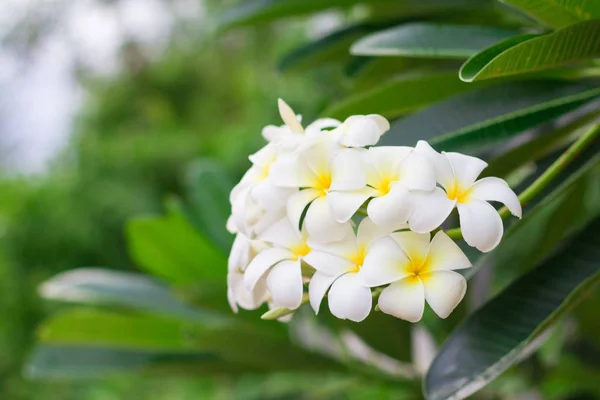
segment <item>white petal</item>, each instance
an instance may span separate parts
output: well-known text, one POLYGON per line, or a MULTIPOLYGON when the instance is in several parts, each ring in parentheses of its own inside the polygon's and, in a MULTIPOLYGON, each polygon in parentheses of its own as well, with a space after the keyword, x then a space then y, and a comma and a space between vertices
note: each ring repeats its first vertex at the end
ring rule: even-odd
POLYGON ((280 156, 270 167, 268 177, 275 186, 299 188, 300 187, 310 187, 314 181, 314 175, 313 173, 302 160, 299 156, 296 155, 280 156))
POLYGON ((320 272, 316 272, 311 279, 308 290, 309 292, 309 299, 311 306, 316 313, 318 313, 320 306, 322 300, 332 283, 336 280, 338 276, 332 276, 324 274, 320 272))
POLYGON ((319 197, 310 204, 305 219, 306 229, 309 235, 316 241, 324 243, 341 240, 344 236, 346 232, 346 225, 342 223, 338 223, 335 219, 329 203, 325 197, 319 197))
POLYGON ((261 235, 263 232, 277 221, 284 217, 285 217, 285 209, 274 209, 263 213, 261 215, 254 223, 252 230, 255 235, 261 235))
POLYGON ((522 210, 520 202, 517 196, 504 180, 496 177, 487 177, 475 182, 471 189, 470 193, 472 197, 480 200, 493 201, 497 201, 503 203, 510 211, 514 215, 521 218, 522 214, 522 210))
POLYGON ((418 322, 422 317, 424 310, 425 297, 423 284, 421 283, 420 279, 412 277, 408 277, 392 284, 383 290, 378 301, 379 308, 385 313, 410 322, 418 322))
POLYGON ((426 141, 420 140, 415 147, 415 151, 425 156, 433 166, 436 173, 436 179, 442 186, 447 187, 453 184, 454 180, 453 170, 446 156, 435 151, 426 141))
POLYGON ((304 160, 307 166, 312 172, 313 176, 317 177, 331 174, 330 163, 340 149, 327 142, 322 142, 320 141, 315 144, 310 146, 301 152, 301 159, 304 160))
POLYGON ((447 153, 443 153, 448 159, 452 167, 454 174, 454 176, 460 187, 465 188, 469 188, 475 181, 488 164, 484 161, 478 158, 458 153, 451 152, 447 153))
POLYGON ((286 249, 274 248, 269 248, 257 254, 247 267, 244 276, 244 283, 249 291, 253 290, 258 281, 271 266, 283 260, 294 258, 294 254, 290 251, 286 249))
POLYGON ((301 133, 304 131, 296 115, 290 106, 281 99, 278 99, 278 106, 280 115, 285 124, 290 128, 292 132, 301 133))
POLYGON ((447 219, 455 205, 457 201, 448 199, 446 193, 440 188, 435 188, 432 192, 416 191, 411 192, 412 211, 409 220, 410 229, 416 232, 422 233, 429 232, 437 228, 447 219))
POLYGON ((355 322, 359 322, 365 319, 369 315, 372 305, 372 301, 371 290, 362 284, 361 280, 353 273, 348 273, 338 278, 332 285, 328 295, 329 308, 332 314, 338 318, 343 319, 348 319, 355 322))
POLYGON ((345 258, 325 252, 313 250, 302 259, 319 272, 329 275, 338 276, 346 272, 350 269, 354 267, 354 264, 345 258))
POLYGON ((297 261, 283 261, 274 266, 267 275, 267 286, 272 299, 273 304, 277 307, 285 307, 291 309, 296 309, 302 304, 303 287, 301 269, 301 263, 298 259, 297 261))
POLYGON ((366 200, 373 195, 375 191, 372 188, 366 187, 362 189, 353 191, 346 191, 332 192, 328 193, 327 198, 336 221, 341 223, 349 220, 366 200))
POLYGON ((332 254, 344 258, 349 254, 355 254, 358 248, 356 235, 354 231, 352 222, 350 221, 344 224, 345 233, 342 239, 336 241, 324 243, 315 240, 309 237, 307 243, 311 249, 332 254))
POLYGON ((382 146, 380 147, 372 147, 366 152, 365 157, 367 164, 375 170, 377 174, 369 173, 369 185, 377 185, 380 178, 393 176, 398 174, 400 165, 410 154, 413 150, 412 148, 404 146, 382 146))
POLYGON ((291 194, 298 190, 294 188, 275 187, 270 180, 263 180, 255 185, 252 189, 251 192, 252 197, 263 209, 268 210, 279 208, 285 208, 287 200, 291 194))
POLYGON ((368 203, 367 210, 369 216, 376 224, 384 226, 398 226, 406 223, 411 213, 411 208, 412 204, 408 190, 402 184, 393 184, 390 191, 384 196, 374 198, 368 203))
POLYGON ((321 118, 323 119, 318 119, 306 127, 306 136, 316 136, 322 133, 323 129, 330 129, 338 127, 342 123, 336 119, 330 118, 321 118))
POLYGON ((347 119, 344 123, 343 127, 344 131, 341 137, 341 144, 350 147, 362 147, 376 144, 383 133, 380 128, 376 120, 366 116, 354 116, 347 119))
POLYGON ((465 278, 461 275, 452 271, 436 271, 422 276, 425 293, 425 298, 430 306, 437 315, 442 318, 447 318, 464 297, 467 285, 465 278))
POLYGON ((386 284, 402 279, 406 276, 406 267, 410 262, 408 258, 397 243, 391 237, 381 237, 373 242, 369 248, 364 260, 363 265, 358 274, 365 284, 370 287, 380 286, 386 284))
POLYGON ((240 271, 244 271, 249 263, 250 259, 250 241, 242 234, 237 234, 233 242, 231 250, 228 259, 228 271, 231 271, 235 270, 240 271))
POLYGON ((430 245, 430 233, 422 233, 422 234, 410 231, 405 231, 403 232, 397 232, 392 234, 391 236, 400 246, 404 252, 412 261, 423 260, 427 257, 428 250, 430 245))
POLYGON ((388 120, 384 117, 380 115, 376 114, 371 114, 367 115, 367 117, 374 121, 377 125, 380 131, 381 135, 388 131, 390 128, 390 124, 388 120))
POLYGON ((291 133, 291 132, 287 126, 282 126, 282 127, 271 125, 267 125, 262 130, 262 136, 269 142, 276 142, 281 139, 285 135, 291 133))
POLYGON ((274 244, 288 249, 301 243, 302 243, 302 237, 297 227, 296 228, 286 216, 267 228, 264 233, 260 235, 260 240, 274 244))
POLYGON ((274 145, 269 143, 253 154, 249 156, 249 160, 255 165, 262 167, 266 167, 270 165, 275 161, 276 155, 276 149, 274 145))
POLYGON ((447 234, 442 231, 439 231, 432 240, 428 250, 428 270, 434 271, 441 270, 454 270, 472 267, 470 261, 460 248, 447 234))
POLYGON ((244 309, 251 310, 258 308, 265 300, 266 296, 266 280, 264 276, 258 281, 255 287, 252 291, 248 291, 243 282, 243 275, 236 271, 231 271, 228 275, 227 279, 228 283, 228 289, 227 294, 229 303, 233 311, 237 313, 238 311, 238 305, 244 309))
POLYGON ((427 157, 416 151, 412 151, 403 161, 399 166, 400 170, 400 180, 404 186, 411 190, 421 190, 430 191, 434 189, 436 185, 436 175, 434 167, 427 157))
POLYGON ((364 188, 366 185, 366 174, 364 164, 363 156, 359 150, 353 149, 342 149, 336 154, 330 162, 331 176, 332 180, 330 190, 358 190, 364 188))
POLYGON ((488 203, 481 200, 473 200, 466 204, 457 204, 460 220, 460 224, 464 239, 470 246, 474 247, 483 252, 488 252, 494 249, 499 243, 503 234, 503 226, 502 221, 497 211, 488 203))
POLYGON ((304 211, 308 204, 318 197, 320 193, 316 190, 312 189, 305 189, 293 194, 288 200, 287 203, 287 215, 293 225, 299 227, 301 217, 304 211))
POLYGON ((238 229, 236 225, 235 219, 234 219, 233 215, 230 215, 227 220, 226 224, 226 228, 228 232, 232 234, 236 234, 238 233, 238 229))
POLYGON ((375 224, 370 218, 366 217, 361 221, 356 234, 357 239, 359 245, 368 248, 374 241, 380 237, 390 234, 393 230, 407 227, 403 225, 394 227, 388 227, 380 225, 375 224))

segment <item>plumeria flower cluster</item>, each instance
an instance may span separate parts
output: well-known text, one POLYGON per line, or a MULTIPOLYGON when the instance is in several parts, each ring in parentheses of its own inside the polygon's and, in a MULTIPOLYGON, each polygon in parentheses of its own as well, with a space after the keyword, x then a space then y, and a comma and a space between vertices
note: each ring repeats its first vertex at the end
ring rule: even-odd
POLYGON ((228 265, 228 298, 232 308, 256 309, 266 302, 272 307, 299 308, 307 297, 316 314, 326 296, 330 312, 337 317, 358 322, 366 318, 372 310, 375 296, 382 312, 413 322, 421 320, 426 302, 439 317, 446 318, 465 296, 466 278, 454 271, 472 266, 457 244, 445 233, 438 229, 456 207, 463 236, 467 244, 483 252, 492 251, 499 243, 503 234, 502 220, 490 201, 503 203, 514 216, 521 217, 521 206, 516 195, 502 179, 491 177, 477 179, 487 164, 478 158, 456 153, 439 153, 424 141, 419 141, 414 148, 402 146, 374 146, 390 127, 389 122, 380 115, 353 115, 343 122, 333 119, 320 119, 303 128, 300 117, 283 101, 279 99, 279 109, 284 125, 264 127, 262 134, 268 143, 249 158, 252 165, 230 194, 232 214, 228 222, 229 232, 236 234, 228 265))

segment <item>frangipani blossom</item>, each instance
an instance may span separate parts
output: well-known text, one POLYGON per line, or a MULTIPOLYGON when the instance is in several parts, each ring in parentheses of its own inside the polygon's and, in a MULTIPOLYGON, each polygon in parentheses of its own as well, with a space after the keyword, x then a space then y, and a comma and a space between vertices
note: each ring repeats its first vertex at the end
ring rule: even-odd
POLYGON ((370 218, 378 225, 398 226, 407 222, 411 212, 411 190, 432 191, 436 186, 435 171, 426 158, 409 147, 398 146, 396 147, 372 147, 367 151, 365 165, 367 173, 367 184, 373 189, 370 194, 374 198, 368 203, 367 211, 370 218))
POLYGON ((262 129, 262 136, 269 142, 277 146, 280 150, 289 152, 296 150, 300 150, 311 144, 315 140, 320 138, 323 129, 332 129, 339 126, 341 122, 335 119, 329 118, 318 119, 303 129, 301 123, 301 116, 295 114, 291 107, 281 99, 278 99, 278 106, 280 115, 285 124, 281 126, 277 126, 269 125, 262 129))
POLYGON ((374 114, 368 115, 358 115, 349 117, 338 127, 330 132, 331 137, 337 142, 346 147, 362 147, 375 145, 379 140, 382 135, 390 129, 390 124, 383 116, 374 114))
POLYGON ((235 239, 228 259, 227 290, 227 296, 230 306, 236 314, 238 311, 238 305, 245 309, 252 310, 257 308, 267 300, 267 295, 265 281, 264 279, 260 280, 250 292, 243 283, 244 272, 256 252, 266 247, 262 242, 248 240, 243 234, 237 234, 235 239))
POLYGON ((314 250, 305 257, 305 261, 317 270, 309 283, 309 296, 310 304, 317 314, 321 302, 329 288, 328 300, 331 313, 341 319, 347 319, 357 322, 364 320, 370 312, 372 305, 371 291, 364 283, 361 278, 360 273, 365 257, 369 253, 371 243, 376 239, 388 233, 387 229, 375 225, 370 219, 366 218, 360 222, 356 235, 350 223, 345 224, 346 234, 341 241, 327 244, 310 243, 314 250))
POLYGON ((268 228, 274 223, 285 216, 285 206, 286 202, 282 201, 281 205, 266 209, 260 206, 257 201, 253 198, 252 193, 253 186, 249 185, 240 189, 232 203, 232 214, 227 222, 227 227, 230 232, 235 233, 241 233, 249 238, 254 239, 268 228))
POLYGON ((361 276, 366 285, 373 287, 389 284, 380 294, 378 305, 383 312, 411 322, 418 322, 423 315, 425 300, 435 313, 442 318, 446 318, 463 299, 466 289, 466 279, 452 270, 467 268, 472 265, 457 245, 442 231, 438 232, 430 243, 430 233, 422 234, 406 231, 394 233, 390 236, 380 238, 373 243, 361 269, 361 276))
POLYGON ((328 142, 319 142, 306 149, 296 157, 288 157, 279 159, 274 163, 270 177, 275 185, 281 187, 301 188, 300 192, 294 193, 287 201, 287 215, 295 226, 299 226, 300 220, 304 210, 308 207, 304 221, 308 234, 315 240, 321 242, 329 242, 342 239, 346 231, 344 223, 349 220, 362 203, 367 200, 370 194, 370 190, 366 185, 366 176, 362 152, 354 149, 341 149, 328 142))
POLYGON ((426 156, 435 168, 437 180, 444 190, 437 188, 431 193, 417 193, 414 200, 415 206, 409 221, 410 229, 416 232, 429 232, 441 225, 456 205, 458 210, 463 237, 468 244, 483 252, 492 251, 499 243, 503 234, 503 226, 501 218, 496 210, 488 201, 497 201, 503 203, 513 215, 521 218, 522 212, 521 205, 517 196, 503 179, 492 177, 487 177, 480 180, 476 180, 487 164, 478 158, 452 152, 439 154, 427 142, 419 141, 415 150, 426 156))
POLYGON ((298 308, 302 302, 303 288, 303 281, 301 267, 302 259, 312 251, 306 242, 307 238, 306 232, 300 232, 297 227, 292 225, 287 218, 283 218, 271 226, 259 238, 273 246, 261 251, 255 256, 246 269, 244 276, 244 283, 249 291, 253 291, 262 278, 266 276, 266 285, 272 301, 276 307, 284 307, 292 309, 298 308))

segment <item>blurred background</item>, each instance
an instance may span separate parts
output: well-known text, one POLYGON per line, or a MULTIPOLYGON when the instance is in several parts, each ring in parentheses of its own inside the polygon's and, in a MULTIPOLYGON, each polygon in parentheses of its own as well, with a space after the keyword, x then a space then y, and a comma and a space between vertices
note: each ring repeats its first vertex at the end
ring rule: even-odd
POLYGON ((261 145, 260 129, 267 124, 280 124, 275 100, 281 96, 311 120, 328 100, 344 90, 328 70, 283 76, 276 68, 277 58, 303 42, 332 30, 347 16, 330 12, 315 18, 285 23, 285 29, 277 25, 214 35, 213 17, 235 2, 213 0, 5 0, 0 3, 0 172, 0 399, 20 400, 41 399, 178 399, 219 398, 221 392, 208 382, 182 378, 165 380, 134 378, 74 383, 25 381, 21 374, 22 367, 31 350, 36 326, 51 310, 37 298, 35 286, 55 273, 78 266, 99 266, 129 270, 135 269, 127 253, 123 230, 126 219, 134 215, 162 212, 166 194, 182 194, 187 167, 197 157, 210 157, 239 174, 248 166, 247 155, 261 145))

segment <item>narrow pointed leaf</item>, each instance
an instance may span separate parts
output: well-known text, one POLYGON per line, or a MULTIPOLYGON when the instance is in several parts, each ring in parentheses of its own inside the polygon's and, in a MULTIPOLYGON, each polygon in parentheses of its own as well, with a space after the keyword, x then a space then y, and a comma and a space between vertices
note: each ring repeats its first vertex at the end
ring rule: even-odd
POLYGON ((206 312, 190 307, 174 296, 170 289, 162 283, 143 274, 96 268, 81 268, 61 273, 44 282, 39 288, 40 297, 51 300, 83 304, 117 306, 130 309, 194 320, 201 320, 214 317, 206 312))
POLYGON ((550 27, 561 28, 581 21, 600 18, 600 3, 596 1, 582 0, 500 0, 526 13, 540 22, 550 27))
POLYGON ((462 399, 468 397, 532 351, 538 344, 535 339, 593 290, 600 281, 600 249, 597 245, 600 240, 600 219, 576 236, 562 251, 519 279, 473 314, 450 338, 443 346, 428 371, 425 383, 425 394, 428 399, 462 399))
POLYGON ((351 53, 355 55, 367 56, 395 56, 429 58, 455 58, 462 59, 467 58, 486 48, 515 35, 519 35, 519 31, 480 26, 456 25, 448 25, 429 23, 408 23, 365 36, 351 46, 351 53))
POLYGON ((418 76, 397 78, 366 92, 357 94, 331 106, 323 112, 323 116, 329 116, 333 118, 344 119, 351 115, 377 113, 392 118, 418 110, 428 105, 460 93, 483 87, 479 84, 473 85, 462 82, 457 76, 455 72, 445 72, 418 76))
POLYGON ((600 89, 592 84, 576 83, 553 80, 538 80, 523 82, 509 82, 458 95, 435 104, 421 111, 393 123, 390 131, 382 137, 381 145, 414 145, 418 139, 428 140, 439 151, 471 151, 503 141, 539 124, 553 119, 577 108, 600 95, 600 89))
POLYGON ((600 20, 593 20, 572 25, 549 34, 534 37, 527 35, 517 38, 508 39, 508 42, 500 43, 475 55, 465 62, 459 72, 460 78, 466 82, 534 72, 560 67, 565 65, 588 60, 600 57, 600 20), (513 45, 508 48, 507 43, 513 45))

